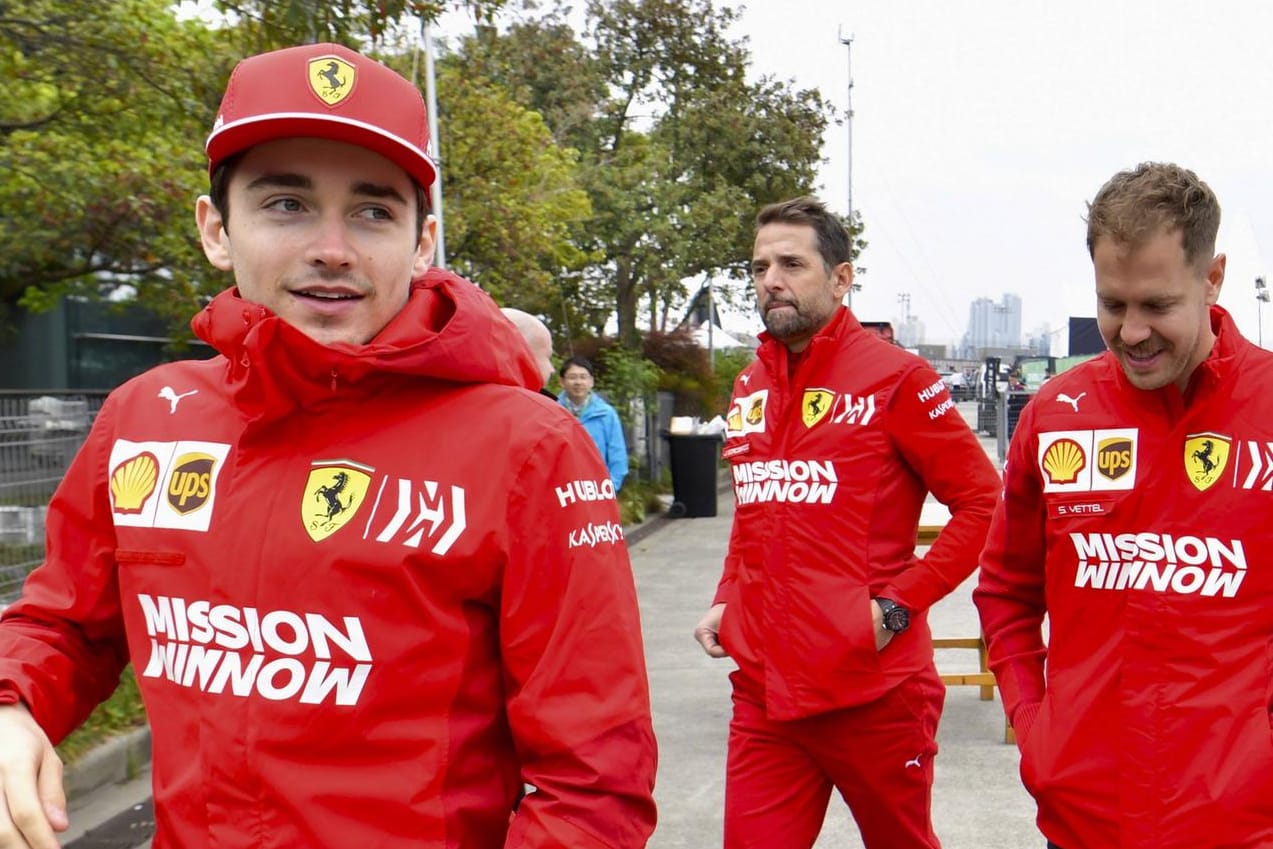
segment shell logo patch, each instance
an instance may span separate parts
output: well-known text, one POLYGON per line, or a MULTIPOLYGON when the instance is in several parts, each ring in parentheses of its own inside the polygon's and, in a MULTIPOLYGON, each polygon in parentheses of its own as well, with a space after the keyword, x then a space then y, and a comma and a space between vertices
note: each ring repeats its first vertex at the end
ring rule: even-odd
POLYGON ((1134 489, 1137 475, 1137 456, 1138 428, 1114 428, 1109 429, 1042 432, 1038 434, 1037 462, 1045 493, 1124 491, 1134 489))
POLYGON ((374 469, 346 460, 336 461, 321 461, 313 464, 306 483, 300 511, 303 525, 308 535, 317 543, 337 532, 356 515, 365 499, 374 469))
POLYGON ((1209 432, 1187 435, 1184 448, 1184 464, 1189 481, 1201 492, 1209 488, 1218 480, 1225 470, 1230 453, 1231 441, 1229 437, 1209 432))
POLYGON ((356 71, 353 65, 333 55, 327 55, 309 60, 307 70, 310 89, 324 104, 330 107, 338 104, 349 96, 354 87, 356 71))
POLYGON ((1052 443, 1043 454, 1042 468, 1050 483, 1069 484, 1076 482, 1079 473, 1087 467, 1087 457, 1082 447, 1071 439, 1061 439, 1052 443))
POLYGON ((114 468, 110 476, 110 490, 115 512, 123 514, 139 514, 145 502, 155 490, 158 479, 159 461, 149 452, 143 452, 125 460, 114 468))
POLYGON ((811 428, 827 416, 835 399, 835 393, 825 389, 818 388, 814 389, 805 389, 801 404, 802 421, 807 428, 811 428))
POLYGON ((219 476, 225 465, 230 448, 229 444, 198 441, 139 442, 117 439, 112 447, 108 469, 113 522, 118 527, 151 527, 206 532, 213 516, 219 476), (160 489, 161 481, 164 497, 153 497, 160 489))

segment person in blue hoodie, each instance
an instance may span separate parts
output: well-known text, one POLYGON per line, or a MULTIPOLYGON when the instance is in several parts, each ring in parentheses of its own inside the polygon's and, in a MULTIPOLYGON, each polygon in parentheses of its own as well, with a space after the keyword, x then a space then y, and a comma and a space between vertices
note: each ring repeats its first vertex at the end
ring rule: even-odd
POLYGON ((617 412, 612 406, 593 391, 595 381, 592 362, 585 358, 576 356, 566 359, 559 370, 563 391, 558 397, 558 401, 578 418, 596 444, 602 458, 608 469, 616 492, 620 489, 628 470, 628 457, 625 439, 617 412))

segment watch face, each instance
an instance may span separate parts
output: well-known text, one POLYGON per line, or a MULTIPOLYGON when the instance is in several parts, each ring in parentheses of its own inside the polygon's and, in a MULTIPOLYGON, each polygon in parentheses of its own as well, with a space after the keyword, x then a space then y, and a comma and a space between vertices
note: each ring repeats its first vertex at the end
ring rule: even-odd
POLYGON ((909 613, 903 608, 895 606, 885 613, 883 619, 883 624, 886 629, 896 633, 903 631, 909 626, 909 613))

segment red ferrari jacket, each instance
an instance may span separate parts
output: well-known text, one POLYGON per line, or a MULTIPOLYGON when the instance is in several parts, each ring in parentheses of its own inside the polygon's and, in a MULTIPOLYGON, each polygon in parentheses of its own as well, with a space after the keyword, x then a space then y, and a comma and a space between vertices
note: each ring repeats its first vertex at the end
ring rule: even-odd
POLYGON ((60 739, 112 690, 128 660, 139 678, 153 733, 156 847, 642 847, 652 830, 655 753, 634 584, 608 476, 574 419, 557 404, 525 388, 539 378, 519 336, 479 289, 451 274, 434 272, 414 284, 407 307, 367 346, 322 346, 233 291, 220 294, 193 324, 221 357, 158 367, 113 392, 49 507, 47 558, 0 624, 0 697, 24 701, 53 740, 60 739), (523 781, 533 786, 509 824, 523 781))
POLYGON ((842 309, 795 360, 785 346, 763 334, 758 356, 735 380, 723 453, 731 463, 736 510, 729 547, 715 601, 726 603, 719 640, 737 663, 743 680, 763 695, 767 715, 783 721, 871 701, 934 661, 926 610, 973 572, 1000 484, 996 471, 951 400, 943 381, 924 361, 866 332, 847 309, 842 309), (911 627, 878 653, 869 606, 873 597, 887 597, 912 610, 911 627), (930 491, 951 510, 951 519, 923 559, 914 553, 922 503, 930 491))
POLYGON ((1005 708, 1017 731, 1023 782, 1038 802, 1040 828, 1051 841, 1068 849, 1254 849, 1273 845, 1273 465, 1273 356, 1242 338, 1225 310, 1212 307, 1212 323, 1219 339, 1182 394, 1174 385, 1150 392, 1134 388, 1108 352, 1047 382, 1022 413, 1011 444, 1004 490, 982 558, 976 599, 1005 708), (1046 613, 1049 633, 1045 644, 1040 628, 1046 613))

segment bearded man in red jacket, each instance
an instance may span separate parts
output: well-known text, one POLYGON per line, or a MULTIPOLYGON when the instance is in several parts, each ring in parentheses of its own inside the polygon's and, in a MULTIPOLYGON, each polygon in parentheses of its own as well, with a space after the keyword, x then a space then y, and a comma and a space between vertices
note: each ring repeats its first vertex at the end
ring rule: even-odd
POLYGON ((735 380, 723 454, 731 462, 737 513, 715 601, 694 632, 709 656, 734 658, 733 707, 726 772, 724 843, 727 849, 806 849, 816 841, 833 787, 846 799, 869 849, 935 849, 930 806, 937 726, 946 691, 935 670, 927 610, 973 572, 1000 483, 997 473, 948 394, 945 384, 927 362, 867 331, 841 302, 853 282, 849 234, 843 222, 811 197, 764 207, 759 215, 751 265, 759 310, 767 328, 756 358, 735 380), (914 553, 921 508, 930 492, 950 508, 951 518, 925 557, 914 553))
POLYGON ((1254 849, 1273 845, 1273 455, 1273 355, 1242 337, 1228 312, 1217 305, 1227 260, 1215 251, 1221 211, 1216 196, 1193 172, 1173 164, 1146 163, 1110 178, 1089 206, 1087 242, 1095 273, 1098 325, 1108 351, 1048 381, 1022 413, 1010 449, 1003 492, 982 557, 977 601, 994 671, 1021 750, 1021 780, 1038 803, 1038 825, 1051 846, 1066 849, 1254 849))
POLYGON ((474 284, 430 267, 437 225, 424 200, 435 177, 423 100, 414 85, 384 66, 339 45, 321 43, 246 58, 234 69, 208 143, 212 193, 197 200, 196 219, 205 254, 236 283, 194 318, 194 329, 220 356, 157 367, 112 392, 48 508, 48 553, 0 624, 0 845, 52 849, 67 823, 59 763, 52 747, 110 693, 130 660, 141 686, 153 735, 154 849, 211 847, 642 847, 652 829, 655 754, 634 585, 613 498, 596 498, 609 476, 570 414, 535 392, 542 378, 516 330, 474 284))

